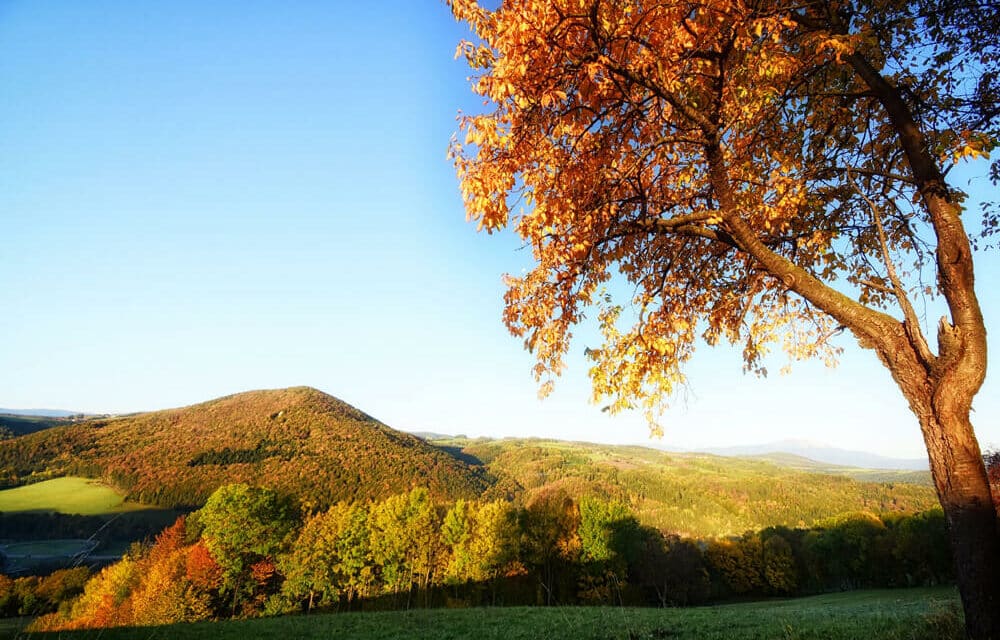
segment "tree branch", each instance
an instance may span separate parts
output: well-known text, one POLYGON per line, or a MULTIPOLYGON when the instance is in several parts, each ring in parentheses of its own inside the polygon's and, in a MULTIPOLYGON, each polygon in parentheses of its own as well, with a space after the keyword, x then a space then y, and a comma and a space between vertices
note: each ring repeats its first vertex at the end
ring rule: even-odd
POLYGON ((929 348, 926 340, 920 328, 919 321, 913 307, 899 278, 889 252, 887 239, 882 222, 880 208, 860 188, 855 181, 849 168, 846 173, 849 182, 868 206, 871 212, 876 229, 883 261, 890 281, 892 285, 892 292, 898 302, 904 317, 904 327, 909 338, 925 367, 930 370, 937 359, 929 348))

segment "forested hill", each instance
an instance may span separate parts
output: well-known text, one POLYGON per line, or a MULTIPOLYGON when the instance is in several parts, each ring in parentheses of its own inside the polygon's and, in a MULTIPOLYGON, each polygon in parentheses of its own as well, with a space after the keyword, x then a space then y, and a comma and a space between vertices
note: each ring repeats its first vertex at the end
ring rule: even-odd
POLYGON ((526 505, 548 492, 563 492, 574 501, 589 495, 625 503, 645 525, 693 536, 731 535, 775 525, 806 526, 845 513, 917 512, 937 505, 932 488, 896 482, 867 482, 817 469, 794 469, 764 461, 695 454, 668 453, 648 448, 537 440, 481 440, 433 438, 430 442, 392 429, 354 407, 312 388, 296 388, 242 393, 183 408, 122 416, 85 419, 0 441, 0 480, 6 487, 67 474, 102 479, 123 490, 134 500, 170 507, 198 507, 219 486, 239 482, 280 490, 317 509, 340 501, 380 499, 425 486, 436 500, 507 497, 526 505))
POLYGON ((8 410, 0 410, 0 440, 11 438, 39 431, 53 427, 70 424, 75 420, 70 417, 7 413, 8 410))
POLYGON ((269 486, 320 506, 343 500, 381 499, 422 485, 440 499, 480 496, 491 484, 483 469, 473 467, 411 435, 395 431, 352 406, 312 388, 298 387, 288 389, 245 392, 182 408, 108 418, 93 419, 52 428, 0 442, 0 477, 7 486, 47 477, 73 474, 105 479, 128 493, 130 498, 163 506, 199 506, 218 486, 238 482, 269 486))
MULTIPOLYGON (((472 440, 461 437, 431 441, 467 460, 481 462, 498 480, 498 485, 523 487, 519 499, 526 504, 547 493, 563 491, 573 498, 589 495, 625 503, 643 524, 693 537, 734 535, 771 526, 808 527, 842 515, 863 512, 877 514, 912 513, 934 508, 938 503, 932 487, 905 482, 867 481, 847 475, 794 469, 767 461, 688 453, 669 453, 649 448, 532 439, 472 440)), ((854 470, 860 477, 866 472, 854 470)))

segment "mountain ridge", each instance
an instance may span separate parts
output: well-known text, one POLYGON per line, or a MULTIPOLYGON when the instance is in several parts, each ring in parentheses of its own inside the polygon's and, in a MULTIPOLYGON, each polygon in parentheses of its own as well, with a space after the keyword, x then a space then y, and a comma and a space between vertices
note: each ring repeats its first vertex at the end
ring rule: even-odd
POLYGON ((71 411, 58 409, 45 409, 41 408, 31 409, 20 409, 4 408, 0 407, 0 415, 22 416, 29 417, 62 418, 67 418, 72 416, 83 415, 82 412, 71 411))
POLYGON ((795 439, 787 439, 767 443, 701 448, 700 452, 724 456, 763 456, 773 454, 791 454, 819 462, 841 466, 877 470, 900 470, 923 471, 930 469, 926 458, 898 458, 857 450, 839 448, 827 444, 795 439))

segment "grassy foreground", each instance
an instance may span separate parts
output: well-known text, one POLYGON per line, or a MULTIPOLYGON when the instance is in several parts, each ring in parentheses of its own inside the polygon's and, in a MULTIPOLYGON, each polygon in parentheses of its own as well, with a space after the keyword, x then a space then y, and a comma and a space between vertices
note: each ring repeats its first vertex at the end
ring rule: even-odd
POLYGON ((48 511, 67 514, 98 515, 118 513, 146 509, 148 505, 126 501, 121 493, 95 480, 79 477, 63 477, 0 491, 0 512, 48 511))
POLYGON ((533 640, 538 638, 576 640, 655 640, 665 638, 681 640, 746 639, 818 640, 877 639, 922 640, 954 638, 960 621, 955 590, 948 588, 864 591, 795 599, 682 609, 600 608, 596 607, 448 609, 314 615, 251 620, 44 634, 19 634, 16 629, 7 627, 7 637, 47 640, 51 638, 112 640, 128 638, 176 640, 213 638, 241 640, 248 638, 382 639, 451 640, 471 638, 478 640, 533 640))

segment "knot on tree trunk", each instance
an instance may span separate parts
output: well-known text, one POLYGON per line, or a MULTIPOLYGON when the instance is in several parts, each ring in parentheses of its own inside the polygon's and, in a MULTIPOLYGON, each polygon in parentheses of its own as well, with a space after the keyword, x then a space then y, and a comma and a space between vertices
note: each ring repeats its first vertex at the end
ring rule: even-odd
POLYGON ((947 317, 941 317, 938 324, 938 329, 937 336, 940 355, 945 358, 950 354, 954 353, 961 341, 960 336, 960 329, 948 322, 947 317))

